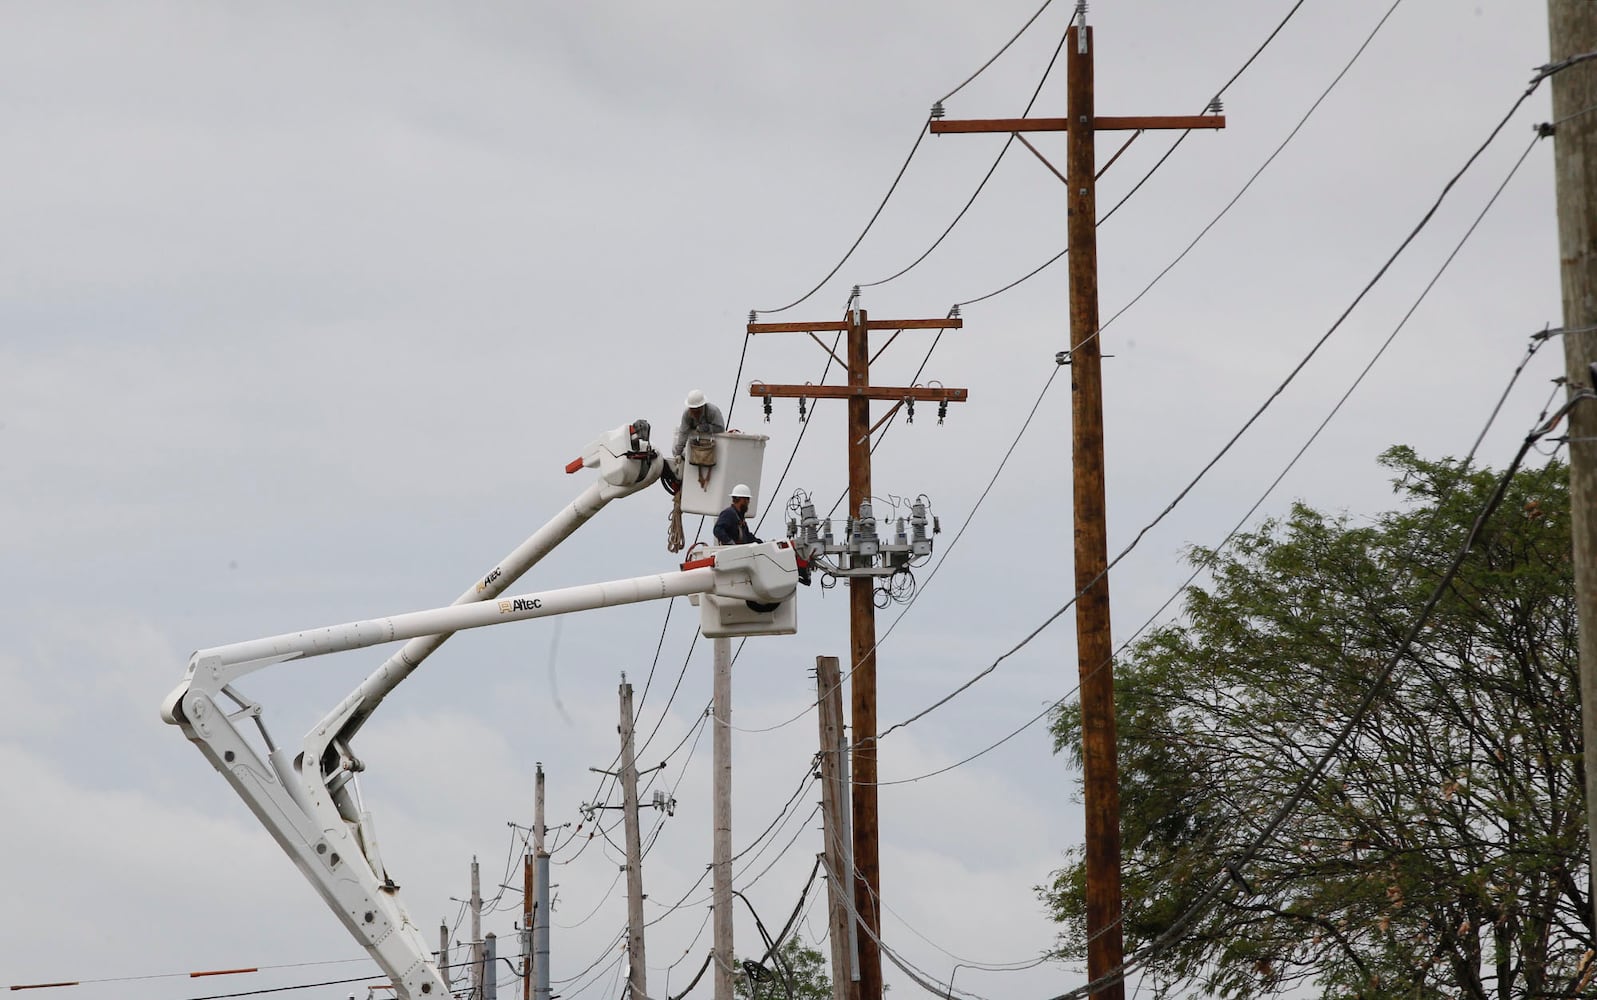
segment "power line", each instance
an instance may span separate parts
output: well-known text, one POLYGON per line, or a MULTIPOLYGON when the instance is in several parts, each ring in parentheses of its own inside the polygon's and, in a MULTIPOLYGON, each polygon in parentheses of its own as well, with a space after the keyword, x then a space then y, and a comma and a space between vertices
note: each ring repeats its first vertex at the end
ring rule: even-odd
MULTIPOLYGON (((996 171, 1008 151, 1016 140, 1016 133, 1010 133, 993 162, 965 204, 939 236, 933 241, 931 245, 909 264, 888 277, 860 284, 861 288, 880 286, 897 279, 916 267, 937 249, 968 212, 996 171)), ((1062 33, 1060 40, 1020 117, 1024 117, 1030 113, 1053 69, 1068 36, 1062 33)))
MULTIPOLYGON (((73 979, 60 985, 85 985, 143 981, 170 978, 189 979, 220 974, 253 973, 271 970, 305 968, 338 964, 348 964, 371 961, 370 957, 263 965, 244 968, 228 968, 223 971, 191 971, 73 979)), ((8 988, 12 991, 36 987, 25 985, 13 985, 8 988)))
POLYGON ((777 308, 751 310, 755 315, 769 315, 783 312, 793 308, 808 300, 838 273, 870 231, 896 190, 922 142, 929 131, 929 119, 922 124, 909 153, 882 200, 857 238, 833 268, 811 289, 796 300, 777 308))
MULTIPOLYGON (((886 193, 857 238, 833 268, 811 289, 798 299, 778 308, 751 310, 753 315, 769 315, 786 311, 800 305, 811 297, 829 282, 848 261, 873 227, 893 195, 929 130, 929 118, 921 126, 911 150, 896 174, 886 193)), ((946 96, 952 97, 978 76, 1011 46, 1030 26, 1048 5, 1046 0, 1044 4, 1002 48, 973 74, 946 96)))
MULTIPOLYGON (((1449 254, 1390 333, 1341 397, 1277 476, 1231 530, 1215 550, 1217 552, 1228 543, 1295 466, 1345 404, 1354 392, 1364 380, 1432 290, 1484 219, 1520 168, 1540 138, 1536 137, 1526 148, 1449 254)), ((956 689, 923 710, 885 730, 878 737, 878 741, 895 730, 911 724, 959 695, 996 669, 1002 657, 956 689)), ((1196 571, 1155 614, 1155 618, 1175 599, 1196 576, 1196 571)), ((904 615, 900 615, 894 622, 894 628, 904 615)), ((1141 628, 1132 638, 1141 633, 1141 628)), ((1146 527, 1138 536, 1147 531, 1146 527)), ((1128 548, 1121 557, 1131 550, 1128 548)), ((1010 737, 1019 733, 1018 729, 1010 737)), ((904 614, 910 609, 906 606, 904 614)), ((939 559, 938 569, 942 564, 939 559)))
POLYGON ((1404 0, 1396 0, 1380 19, 1349 60, 1316 99, 1283 140, 1255 171, 1238 191, 1170 263, 1163 268, 1146 286, 1099 327, 1093 336, 1098 336, 1138 302, 1178 264, 1182 261, 1243 196, 1300 131, 1315 112, 1351 69, 1404 0))
POLYGON ((1010 48, 1031 26, 1049 5, 1053 0, 1044 0, 1043 4, 1036 11, 1014 35, 990 58, 965 80, 942 97, 938 103, 944 103, 957 94, 977 78, 1010 48))
MULTIPOLYGON (((1218 106, 1223 95, 1275 39, 1303 5, 1306 0, 1298 0, 1295 4, 1242 65, 1216 93, 1206 106, 1205 110, 1218 106)), ((1190 134, 1192 130, 1185 130, 1170 147, 1121 199, 1097 220, 1095 225, 1100 226, 1126 204, 1169 159, 1190 134)), ((1015 288, 1050 267, 1068 254, 1068 246, 1021 277, 995 290, 957 303, 960 308, 980 303, 1015 288)), ((1140 132, 1132 135, 1133 141, 1140 132)))
MULTIPOLYGON (((994 670, 1002 661, 1020 650, 1074 605, 1081 595, 1094 586, 1136 548, 1147 534, 1175 509, 1234 446, 1296 378, 1387 272, 1399 257, 1433 218, 1450 191, 1498 135, 1539 83, 1539 77, 1519 99, 1456 173, 1445 183, 1441 192, 1419 221, 1331 325, 1265 400, 1221 448, 1155 517, 1138 531, 1129 544, 1120 551, 1097 576, 1025 638, 955 692, 957 694, 994 670)), ((918 718, 949 700, 954 695, 949 695, 914 718, 918 718)), ((1487 205, 1488 210, 1501 192, 1501 186, 1487 205)), ((899 723, 883 733, 889 732, 908 723, 899 723)), ((1525 158, 1522 154, 1520 161, 1515 164, 1514 172, 1525 158)), ((1018 730, 1005 740, 1018 734, 1018 730)))
POLYGON ((1120 968, 1080 988, 1060 995, 1053 1000, 1071 1000, 1124 980, 1127 973, 1142 966, 1172 945, 1181 934, 1240 879, 1241 869, 1252 861, 1294 812, 1367 712, 1447 591, 1479 537, 1481 530, 1500 504, 1513 477, 1534 443, 1551 431, 1572 407, 1597 397, 1585 389, 1568 400, 1551 419, 1538 422, 1498 480, 1491 495, 1481 507, 1458 550, 1417 615, 1348 718, 1327 747, 1246 848, 1225 862, 1220 873, 1230 877, 1216 880, 1154 940, 1127 958, 1120 968))
POLYGON ((360 977, 289 986, 277 987, 195 997, 187 1000, 229 1000, 233 998, 312 989, 327 986, 369 981, 374 976, 368 975, 360 977))

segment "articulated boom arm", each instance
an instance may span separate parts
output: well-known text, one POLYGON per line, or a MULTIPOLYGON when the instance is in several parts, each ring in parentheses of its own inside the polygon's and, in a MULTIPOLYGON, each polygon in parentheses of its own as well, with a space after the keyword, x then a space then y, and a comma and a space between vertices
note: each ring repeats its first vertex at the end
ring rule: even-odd
POLYGON ((648 424, 639 421, 599 437, 567 470, 599 469, 599 480, 450 606, 205 649, 192 655, 185 679, 163 702, 162 719, 179 727, 217 769, 391 979, 400 998, 445 997, 449 988, 418 928, 409 917, 380 858, 370 814, 361 807, 353 778, 364 767, 350 749, 351 738, 383 698, 456 630, 690 594, 709 594, 760 602, 792 600, 797 562, 787 541, 718 551, 714 564, 685 571, 503 598, 506 588, 609 501, 644 488, 658 478, 663 460, 648 446, 648 424), (260 707, 231 687, 240 677, 277 663, 400 640, 409 640, 307 734, 298 753, 277 748, 263 724, 260 707), (265 761, 238 726, 245 717, 254 721, 267 751, 265 761))

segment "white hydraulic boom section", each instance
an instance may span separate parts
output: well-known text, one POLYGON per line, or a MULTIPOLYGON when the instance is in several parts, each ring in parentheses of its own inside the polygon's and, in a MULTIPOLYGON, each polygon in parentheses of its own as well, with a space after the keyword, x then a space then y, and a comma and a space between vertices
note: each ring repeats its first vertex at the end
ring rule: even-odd
POLYGON ((449 607, 339 625, 202 650, 192 656, 184 682, 163 701, 162 718, 178 726, 220 772, 392 980, 398 997, 445 996, 449 991, 418 928, 412 923, 380 858, 371 816, 361 807, 354 778, 365 767, 350 749, 351 739, 382 699, 457 630, 675 596, 707 594, 759 604, 791 603, 797 574, 795 554, 786 541, 724 549, 680 572, 502 598, 503 591, 608 502, 644 488, 658 479, 664 460, 649 446, 647 422, 636 421, 600 436, 565 470, 596 469, 600 476, 567 507, 486 574, 449 607), (279 662, 409 639, 307 734, 298 753, 278 749, 264 726, 260 706, 230 687, 238 678, 279 662), (244 717, 254 721, 267 751, 265 761, 237 726, 244 717))
MULTIPOLYGON (((185 680, 163 702, 162 719, 180 727, 232 786, 390 978, 399 997, 446 996, 448 989, 417 926, 411 921, 377 855, 369 815, 343 810, 307 754, 288 761, 260 725, 260 708, 230 687, 240 677, 277 663, 405 639, 624 604, 698 594, 770 605, 795 599, 798 563, 790 543, 784 540, 720 549, 695 569, 514 596, 296 632, 201 650, 192 655, 185 680), (246 716, 256 721, 269 750, 263 762, 235 723, 246 716), (238 707, 230 711, 217 703, 224 695, 238 707)), ((307 747, 319 745, 328 735, 319 729, 306 738, 307 747)))

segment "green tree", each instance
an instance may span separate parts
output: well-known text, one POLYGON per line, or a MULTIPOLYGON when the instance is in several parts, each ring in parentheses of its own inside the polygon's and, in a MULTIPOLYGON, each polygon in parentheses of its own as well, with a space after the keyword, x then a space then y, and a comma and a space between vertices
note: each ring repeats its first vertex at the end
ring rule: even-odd
MULTIPOLYGON (((1192 551, 1208 582, 1186 591, 1183 620, 1143 637, 1115 666, 1122 810, 1124 925, 1128 953, 1165 933, 1209 885, 1224 879, 1228 888, 1147 965, 1157 992, 1251 998, 1294 990, 1332 997, 1503 1000, 1594 995, 1588 949, 1593 947, 1566 468, 1560 463, 1520 472, 1417 640, 1295 812, 1245 868, 1227 871, 1350 718, 1450 563, 1499 476, 1395 448, 1383 455, 1402 506, 1370 520, 1328 516, 1301 504, 1220 552, 1192 551)), ((1062 925, 1058 954, 1076 961, 1084 955, 1084 871, 1079 851, 1038 891, 1062 925)), ((1055 748, 1079 760, 1079 706, 1069 704, 1054 719, 1055 748)))
POLYGON ((763 964, 750 960, 742 961, 733 982, 735 996, 744 1000, 831 1000, 832 986, 827 969, 829 962, 821 952, 802 943, 796 935, 787 940, 773 957, 763 964))

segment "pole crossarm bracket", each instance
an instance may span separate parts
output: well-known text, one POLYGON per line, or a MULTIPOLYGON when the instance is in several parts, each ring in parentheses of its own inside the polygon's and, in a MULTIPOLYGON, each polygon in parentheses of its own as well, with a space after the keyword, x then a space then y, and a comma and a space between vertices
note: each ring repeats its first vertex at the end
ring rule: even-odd
MULTIPOLYGON (((932 121, 930 127, 931 134, 976 133, 1012 133, 1046 131, 1053 132, 1070 132, 1069 118, 1011 118, 1006 119, 948 119, 932 121)), ((1226 125, 1225 115, 1093 117, 1094 131, 1170 129, 1223 129, 1226 125)))
MULTIPOLYGON (((848 331, 851 327, 848 319, 805 322, 749 323, 746 327, 750 335, 768 333, 803 333, 848 331)), ((866 320, 863 325, 866 330, 902 330, 959 329, 963 327, 963 319, 957 318, 898 320, 866 320)))
POLYGON ((861 398, 875 400, 900 401, 904 400, 962 402, 968 401, 968 389, 934 386, 897 387, 836 385, 780 385, 755 382, 749 385, 749 395, 755 397, 826 399, 861 398))

